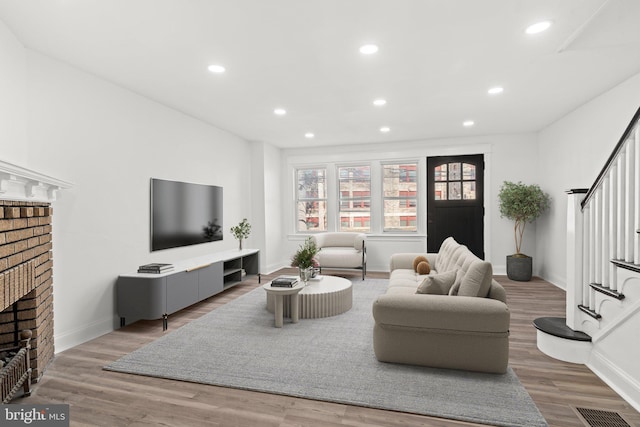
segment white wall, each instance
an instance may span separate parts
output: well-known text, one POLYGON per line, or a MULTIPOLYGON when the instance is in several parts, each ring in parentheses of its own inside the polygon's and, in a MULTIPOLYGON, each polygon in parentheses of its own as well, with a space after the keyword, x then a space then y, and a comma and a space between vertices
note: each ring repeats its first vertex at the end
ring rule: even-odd
MULTIPOLYGON (((493 263, 495 274, 506 274, 505 257, 515 252, 513 240, 513 225, 511 221, 500 218, 497 196, 500 187, 505 180, 533 183, 537 181, 537 140, 535 134, 520 134, 477 137, 438 139, 423 141, 389 143, 373 145, 349 145, 324 148, 291 149, 282 151, 283 167, 282 191, 286 196, 283 203, 282 228, 288 236, 284 244, 282 261, 284 266, 304 237, 294 233, 293 179, 295 167, 325 164, 333 165, 352 162, 365 161, 416 159, 420 161, 419 185, 421 186, 419 203, 424 207, 426 202, 426 156, 474 154, 484 153, 486 166, 485 179, 485 257, 493 263)), ((368 238, 368 269, 372 271, 388 271, 390 254, 398 252, 426 251, 426 218, 422 216, 419 220, 420 232, 416 235, 387 235, 372 233, 368 238)), ((532 226, 526 233, 522 252, 535 254, 535 230, 532 226)), ((534 262, 534 273, 539 265, 534 262)))
POLYGON ((262 142, 252 142, 252 188, 251 197, 253 208, 252 232, 254 247, 261 248, 260 260, 262 273, 268 273, 274 271, 282 266, 281 258, 283 233, 281 227, 281 218, 282 196, 280 190, 281 169, 280 164, 280 150, 272 145, 262 142))
POLYGON ((26 60, 25 51, 21 43, 17 40, 12 32, 0 20, 0 155, 4 161, 23 166, 27 163, 26 92, 26 60))
POLYGON ((536 257, 541 264, 540 276, 564 289, 566 285, 566 221, 567 197, 564 192, 569 189, 586 188, 591 186, 640 105, 640 73, 596 98, 539 132, 539 181, 542 188, 550 194, 553 200, 550 212, 537 221, 537 244, 536 257))
POLYGON ((117 325, 114 286, 118 274, 135 271, 139 265, 151 262, 169 262, 238 247, 228 229, 245 217, 251 218, 251 169, 248 164, 251 154, 248 142, 105 81, 35 52, 27 51, 28 71, 29 168, 72 182, 75 188, 64 192, 54 206, 54 297, 56 350, 60 351, 111 330, 117 325), (149 245, 150 177, 218 185, 224 187, 224 241, 150 253, 149 245))

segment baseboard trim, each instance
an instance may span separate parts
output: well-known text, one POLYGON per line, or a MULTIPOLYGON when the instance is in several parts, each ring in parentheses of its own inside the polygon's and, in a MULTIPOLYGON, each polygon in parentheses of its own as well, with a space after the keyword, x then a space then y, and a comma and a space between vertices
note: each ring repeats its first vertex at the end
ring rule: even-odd
POLYGON ((590 369, 610 387, 632 406, 635 410, 640 412, 640 383, 632 378, 631 376, 622 370, 604 355, 595 348, 591 354, 590 360, 586 365, 590 369))
POLYGON ((119 321, 110 316, 108 319, 103 319, 90 323, 86 326, 61 333, 54 333, 55 354, 59 353, 96 338, 107 333, 114 331, 119 321))

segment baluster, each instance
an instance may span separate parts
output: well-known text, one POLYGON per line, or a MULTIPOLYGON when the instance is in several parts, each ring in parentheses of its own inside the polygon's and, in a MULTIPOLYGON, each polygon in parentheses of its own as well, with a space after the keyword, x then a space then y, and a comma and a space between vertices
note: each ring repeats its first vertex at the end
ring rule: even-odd
POLYGON ((617 260, 624 260, 625 256, 625 234, 626 194, 626 168, 625 151, 621 150, 617 160, 618 168, 618 174, 617 178, 618 184, 617 229, 618 242, 617 245, 617 260))
POLYGON ((634 161, 634 190, 630 192, 634 200, 634 212, 635 210, 633 229, 631 230, 633 243, 633 260, 634 264, 640 264, 640 234, 635 231, 640 230, 640 198, 637 193, 640 191, 640 126, 637 125, 634 130, 634 150, 635 154, 634 161))
POLYGON ((617 189, 617 165, 615 162, 611 167, 609 179, 609 212, 608 236, 609 238, 609 253, 607 257, 609 274, 609 287, 617 291, 616 268, 614 264, 609 261, 612 259, 617 259, 617 215, 618 199, 619 195, 617 189))
POLYGON ((591 228, 591 202, 589 202, 583 211, 584 215, 583 230, 583 267, 582 294, 581 303, 584 307, 589 305, 589 285, 591 278, 590 272, 591 270, 590 262, 591 234, 590 232, 591 228))
POLYGON ((625 225, 625 251, 624 260, 627 262, 633 262, 633 241, 632 237, 635 230, 633 229, 634 217, 634 207, 633 196, 635 179, 634 166, 635 148, 633 142, 627 139, 626 150, 626 185, 625 202, 626 206, 625 225))
POLYGON ((601 273, 602 277, 600 283, 604 286, 609 287, 610 282, 609 277, 609 239, 607 235, 610 220, 609 215, 610 198, 609 176, 605 176, 602 183, 602 193, 601 210, 602 216, 600 225, 601 241, 601 247, 599 252, 600 256, 601 273))
POLYGON ((593 253, 594 275, 593 280, 589 283, 596 283, 601 284, 602 282, 601 258, 602 236, 602 200, 603 202, 602 186, 596 190, 593 201, 594 205, 593 231, 594 235, 592 249, 593 253))

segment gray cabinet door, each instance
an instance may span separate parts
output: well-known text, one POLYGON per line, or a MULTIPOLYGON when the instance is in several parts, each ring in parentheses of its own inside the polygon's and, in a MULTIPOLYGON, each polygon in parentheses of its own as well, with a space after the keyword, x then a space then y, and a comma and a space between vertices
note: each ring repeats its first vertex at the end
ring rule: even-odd
POLYGON ((181 272, 167 276, 167 294, 166 298, 167 304, 167 314, 171 314, 191 305, 199 301, 198 296, 198 271, 194 271, 190 272, 181 272))
POLYGON ((203 300, 223 291, 223 262, 216 262, 204 268, 197 270, 198 274, 199 294, 199 300, 203 300))
POLYGON ((127 324, 140 319, 160 319, 166 312, 166 277, 150 278, 119 277, 116 284, 117 304, 118 315, 122 318, 126 318, 127 324))

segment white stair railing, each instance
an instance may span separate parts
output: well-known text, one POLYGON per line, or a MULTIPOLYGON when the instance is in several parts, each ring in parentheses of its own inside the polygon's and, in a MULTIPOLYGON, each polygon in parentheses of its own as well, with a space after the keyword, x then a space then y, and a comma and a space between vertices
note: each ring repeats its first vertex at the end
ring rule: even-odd
POLYGON ((640 108, 635 115, 591 188, 587 190, 573 190, 569 192, 567 239, 567 326, 575 330, 582 330, 583 312, 594 318, 599 318, 597 296, 599 292, 620 296, 617 280, 617 267, 611 260, 620 261, 640 271, 640 197, 637 193, 640 191, 640 108))

